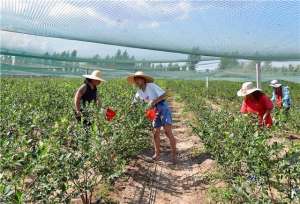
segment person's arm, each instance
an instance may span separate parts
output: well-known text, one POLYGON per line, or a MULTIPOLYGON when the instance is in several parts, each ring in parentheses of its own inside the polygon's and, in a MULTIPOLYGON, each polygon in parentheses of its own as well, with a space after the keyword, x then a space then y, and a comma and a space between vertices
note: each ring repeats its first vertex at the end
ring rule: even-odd
POLYGON ((273 104, 271 100, 265 95, 263 97, 263 102, 265 106, 265 110, 266 110, 263 116, 263 121, 265 121, 266 117, 268 117, 272 111, 273 107, 273 104))
POLYGON ((158 97, 153 100, 149 102, 149 106, 151 107, 155 106, 155 105, 163 100, 165 100, 167 97, 167 95, 165 91, 157 85, 153 83, 149 84, 154 94, 155 95, 158 97))
POLYGON ((164 94, 160 96, 151 102, 151 106, 153 106, 160 102, 161 102, 161 101, 166 99, 167 95, 165 92, 164 94))
POLYGON ((102 105, 102 101, 98 95, 97 94, 96 101, 96 105, 99 107, 103 106, 102 105))
POLYGON ((138 104, 139 103, 143 103, 143 101, 138 92, 137 91, 133 98, 130 106, 130 111, 132 110, 136 110, 135 109, 138 104))
POLYGON ((247 111, 247 105, 245 101, 246 100, 243 100, 242 105, 240 109, 240 112, 243 114, 249 113, 247 111))
POLYGON ((276 95, 274 90, 273 89, 271 101, 274 103, 276 99, 276 95))
POLYGON ((85 92, 86 90, 86 86, 84 85, 82 85, 77 91, 74 97, 74 101, 75 109, 76 114, 80 114, 80 101, 82 96, 85 92))
POLYGON ((269 117, 267 116, 271 114, 272 110, 273 109, 267 109, 263 116, 263 121, 266 121, 266 118, 269 117))
POLYGON ((283 106, 286 107, 290 107, 291 105, 291 99, 289 89, 288 87, 283 87, 283 97, 282 102, 283 100, 283 106))
POLYGON ((138 92, 137 91, 132 100, 131 106, 132 105, 133 105, 139 102, 141 102, 141 99, 138 92))

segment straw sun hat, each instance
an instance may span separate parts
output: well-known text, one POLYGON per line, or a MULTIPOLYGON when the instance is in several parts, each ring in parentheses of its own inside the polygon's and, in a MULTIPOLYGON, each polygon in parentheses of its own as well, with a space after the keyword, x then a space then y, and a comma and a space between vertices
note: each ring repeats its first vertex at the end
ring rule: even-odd
POLYGON ((105 80, 101 78, 101 72, 98 70, 93 71, 90 75, 81 75, 86 78, 100 81, 105 82, 105 80))
POLYGON ((238 96, 245 96, 250 94, 256 91, 263 91, 260 89, 253 86, 255 85, 251 82, 246 82, 244 83, 243 83, 241 88, 237 93, 238 96))
POLYGON ((137 72, 127 77, 128 82, 131 84, 135 83, 134 82, 134 78, 136 77, 140 77, 145 79, 146 83, 150 83, 154 81, 155 80, 151 77, 146 75, 141 71, 137 71, 137 72))
POLYGON ((281 84, 280 84, 278 80, 273 80, 270 82, 270 86, 276 88, 277 88, 279 87, 283 85, 281 84))

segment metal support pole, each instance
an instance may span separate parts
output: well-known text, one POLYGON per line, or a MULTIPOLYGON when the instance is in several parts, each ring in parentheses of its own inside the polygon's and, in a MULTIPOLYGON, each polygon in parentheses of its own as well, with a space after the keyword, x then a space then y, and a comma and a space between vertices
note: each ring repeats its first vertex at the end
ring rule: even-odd
POLYGON ((261 88, 261 62, 257 62, 256 65, 256 82, 257 88, 261 88))

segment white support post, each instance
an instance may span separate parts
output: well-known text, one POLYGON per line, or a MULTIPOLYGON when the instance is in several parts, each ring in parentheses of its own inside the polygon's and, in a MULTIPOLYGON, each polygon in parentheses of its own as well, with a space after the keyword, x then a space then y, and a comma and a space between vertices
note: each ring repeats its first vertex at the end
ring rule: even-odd
POLYGON ((15 63, 16 59, 15 61, 16 57, 15 56, 11 56, 12 62, 11 60, 11 65, 13 65, 14 67, 15 63))
POLYGON ((256 82, 257 88, 261 88, 261 62, 257 62, 256 65, 256 82))
POLYGON ((209 79, 207 75, 206 80, 206 87, 208 90, 209 83, 209 79))

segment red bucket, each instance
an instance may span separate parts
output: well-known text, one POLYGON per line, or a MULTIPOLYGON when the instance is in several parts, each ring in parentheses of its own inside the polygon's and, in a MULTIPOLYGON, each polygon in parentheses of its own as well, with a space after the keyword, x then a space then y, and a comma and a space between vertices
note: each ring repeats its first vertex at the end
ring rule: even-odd
POLYGON ((114 120, 112 119, 116 116, 116 112, 113 110, 109 108, 107 108, 106 111, 106 120, 109 121, 114 120))
POLYGON ((157 112, 155 108, 151 108, 153 109, 148 109, 146 112, 146 118, 151 121, 154 121, 156 118, 157 112))

